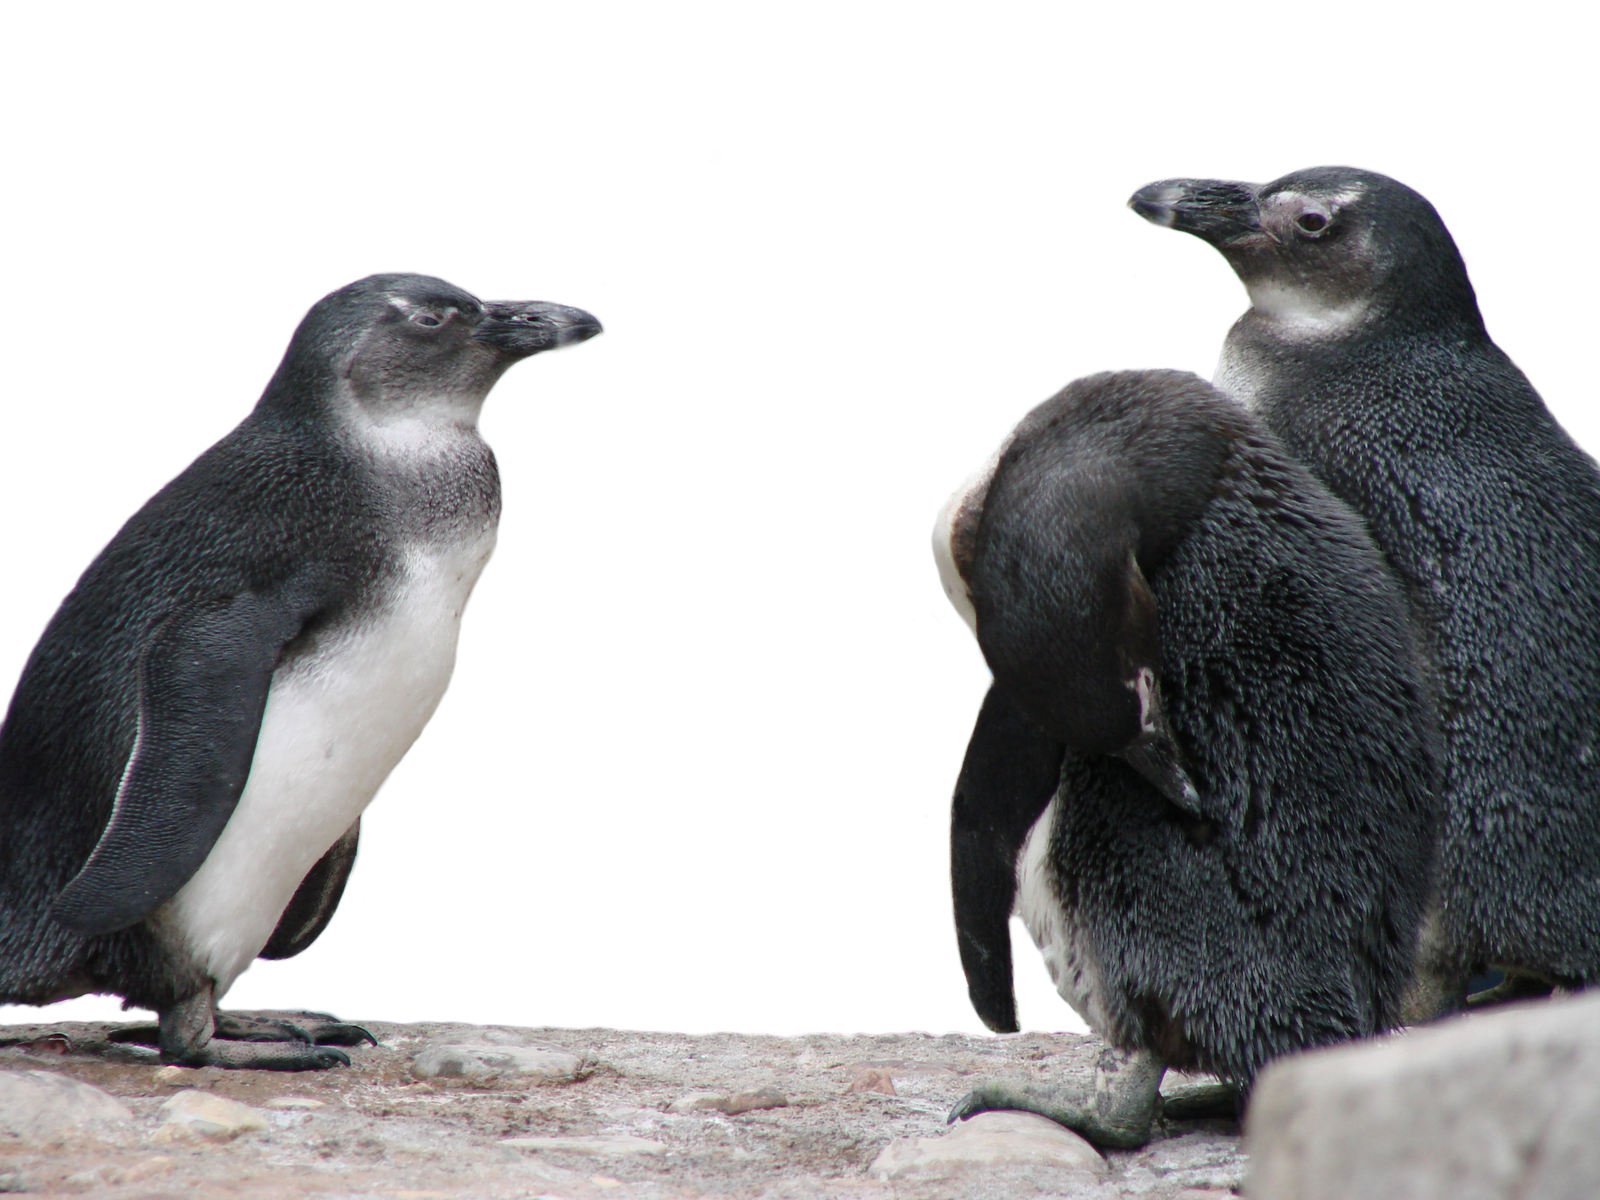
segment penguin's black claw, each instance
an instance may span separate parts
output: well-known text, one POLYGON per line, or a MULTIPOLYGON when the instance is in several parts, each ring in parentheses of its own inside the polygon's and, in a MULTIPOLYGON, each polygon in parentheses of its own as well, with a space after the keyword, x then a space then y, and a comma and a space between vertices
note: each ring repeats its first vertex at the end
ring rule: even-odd
POLYGON ((1011 1107, 1006 1100, 1004 1083, 983 1083, 957 1100, 950 1110, 950 1116, 943 1119, 946 1125, 952 1125, 984 1112, 1011 1107))
POLYGON ((310 1032, 314 1043, 318 1045, 351 1046, 369 1044, 375 1047, 381 1044, 371 1032, 362 1026, 334 1021, 313 1026, 310 1032))

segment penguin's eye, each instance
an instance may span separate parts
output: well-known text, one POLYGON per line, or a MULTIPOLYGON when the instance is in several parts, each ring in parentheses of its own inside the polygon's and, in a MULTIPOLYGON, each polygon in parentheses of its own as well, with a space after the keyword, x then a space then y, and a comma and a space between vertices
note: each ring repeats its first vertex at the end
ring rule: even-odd
POLYGON ((1317 237, 1325 233, 1332 223, 1332 214, 1319 208, 1310 208, 1295 216, 1295 225, 1300 232, 1311 237, 1317 237))
POLYGON ((440 326, 443 322, 440 317, 428 312, 417 312, 410 315, 410 321, 426 328, 434 328, 440 326))

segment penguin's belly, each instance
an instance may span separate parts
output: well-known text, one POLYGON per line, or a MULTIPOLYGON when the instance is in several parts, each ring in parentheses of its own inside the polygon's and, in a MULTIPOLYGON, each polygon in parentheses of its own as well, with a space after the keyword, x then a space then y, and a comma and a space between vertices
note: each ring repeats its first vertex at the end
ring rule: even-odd
POLYGON ((162 936, 214 978, 218 997, 264 948, 300 882, 325 852, 352 825, 435 711, 453 670, 461 613, 495 541, 492 526, 476 539, 450 547, 417 546, 407 555, 404 570, 385 601, 342 629, 329 631, 316 649, 280 668, 272 680, 248 780, 235 810, 206 860, 185 886, 154 917, 162 936))
POLYGON ((1049 861, 1049 843, 1059 801, 1053 798, 1028 834, 1017 862, 1018 887, 1015 910, 1041 953, 1053 983, 1058 992, 1092 1029, 1103 1035, 1109 1024, 1101 994, 1101 975, 1090 949, 1085 930, 1070 920, 1057 894, 1049 861))

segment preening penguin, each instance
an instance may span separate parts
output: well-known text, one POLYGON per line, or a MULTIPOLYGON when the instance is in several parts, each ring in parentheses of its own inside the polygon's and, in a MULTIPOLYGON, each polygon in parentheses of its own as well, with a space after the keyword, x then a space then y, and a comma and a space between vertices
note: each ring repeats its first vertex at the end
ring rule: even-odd
POLYGON ((1133 1145, 1147 1138, 1164 1066, 1211 1071, 1246 1088, 1265 1061, 1294 1050, 1374 1033, 1396 1022, 1429 898, 1435 827, 1435 736, 1400 591, 1358 520, 1238 406, 1204 382, 1180 372, 1127 372, 1081 379, 1025 417, 991 470, 951 505, 935 539, 994 677, 967 751, 952 810, 952 866, 957 928, 973 1001, 991 1027, 1015 1028, 1006 919, 1014 907, 1040 947, 1058 990, 1114 1049, 1096 1096, 996 1083, 961 1100, 953 1117, 992 1107, 1039 1111, 1104 1144, 1133 1145))
MULTIPOLYGON (((335 291, 310 309, 254 411, 130 518, 61 605, 26 664, 0 735, 0 1000, 36 1004, 102 991, 158 1012, 162 1058, 180 1063, 307 1070, 350 1061, 327 1046, 223 1047, 210 1039, 272 1035, 263 1023, 217 1015, 214 1004, 256 956, 288 957, 312 942, 333 913, 353 861, 360 813, 429 719, 452 674, 460 614, 493 545, 501 498, 494 457, 475 427, 484 396, 514 361, 600 332, 587 312, 543 303, 484 303, 438 278, 380 274, 335 291)), ((326 1032, 337 1040, 362 1031, 340 1026, 326 1032)))
POLYGON ((1252 305, 1227 334, 1216 382, 1245 402, 1333 491, 1360 512, 1406 587, 1434 665, 1446 747, 1440 913, 1424 963, 1441 1007, 1459 1006, 1469 973, 1496 965, 1528 990, 1600 980, 1600 629, 1600 472, 1553 419, 1530 383, 1488 336, 1460 253, 1433 206, 1416 192, 1383 175, 1341 167, 1301 170, 1265 185, 1180 178, 1146 186, 1129 203, 1151 221, 1197 235, 1218 249, 1244 282, 1252 305))

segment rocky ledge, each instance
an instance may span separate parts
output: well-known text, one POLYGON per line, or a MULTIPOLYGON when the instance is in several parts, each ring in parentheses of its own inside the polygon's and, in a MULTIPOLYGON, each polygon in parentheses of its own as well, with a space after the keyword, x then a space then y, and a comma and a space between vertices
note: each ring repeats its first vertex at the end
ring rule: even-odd
POLYGON ((1098 1043, 1070 1035, 1029 1034, 1003 1038, 916 1035, 764 1037, 374 1023, 380 1046, 356 1048, 353 1067, 303 1075, 162 1067, 150 1051, 106 1043, 107 1024, 10 1026, 0 1057, 0 1192, 154 1200, 158 1197, 447 1197, 848 1198, 1039 1197, 1223 1200, 1237 1193, 1244 1167, 1236 1126, 1226 1121, 1173 1121, 1141 1152, 1100 1154, 1070 1132, 1028 1114, 985 1114, 952 1129, 944 1117, 953 1101, 985 1077, 1082 1079, 1087 1087, 1098 1043))

